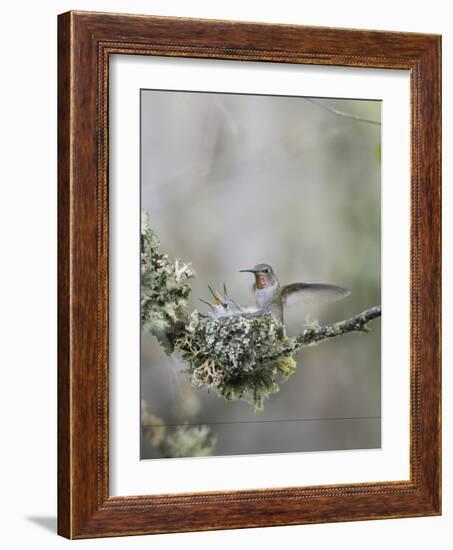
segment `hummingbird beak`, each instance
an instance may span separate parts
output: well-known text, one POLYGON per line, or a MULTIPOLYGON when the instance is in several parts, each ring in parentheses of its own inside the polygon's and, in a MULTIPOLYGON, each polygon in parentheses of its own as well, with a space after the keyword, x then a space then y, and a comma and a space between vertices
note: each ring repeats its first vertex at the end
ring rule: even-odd
POLYGON ((200 301, 207 305, 211 307, 214 307, 212 306, 214 305, 209 302, 203 299, 199 298, 200 301))
POLYGON ((214 298, 215 300, 215 304, 217 305, 221 303, 222 303, 222 298, 218 292, 213 289, 209 284, 208 286, 209 290, 214 298))
POLYGON ((244 272, 257 273, 257 270, 253 269, 241 269, 243 270, 239 270, 239 272, 244 272))

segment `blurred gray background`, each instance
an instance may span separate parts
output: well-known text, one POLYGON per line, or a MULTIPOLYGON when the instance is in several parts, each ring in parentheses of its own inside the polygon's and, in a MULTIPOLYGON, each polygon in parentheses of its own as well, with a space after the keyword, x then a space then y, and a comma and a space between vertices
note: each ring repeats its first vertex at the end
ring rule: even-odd
MULTIPOLYGON (((192 262, 198 276, 192 280, 192 307, 206 312, 206 308, 197 298, 209 299, 207 284, 220 288, 225 281, 232 296, 243 304, 252 303, 252 275, 237 272, 261 262, 271 263, 282 284, 297 281, 334 283, 352 290, 349 298, 318 311, 298 307, 287 316, 289 335, 302 331, 307 315, 322 322, 344 319, 380 302, 380 126, 337 115, 323 107, 333 108, 380 122, 381 105, 380 101, 317 99, 318 105, 302 97, 289 97, 141 90, 141 134, 142 206, 149 214, 150 223, 160 239, 162 252, 192 262)), ((214 455, 376 448, 380 446, 380 320, 372 321, 370 334, 352 334, 305 349, 296 356, 298 370, 265 403, 263 412, 255 413, 252 405, 242 401, 228 402, 188 384, 178 357, 167 357, 151 334, 142 333, 141 356, 141 397, 156 423, 166 425, 166 435, 176 432, 178 425, 206 425, 215 441, 214 455)), ((150 425, 142 426, 141 458, 167 457, 149 435, 150 425)))

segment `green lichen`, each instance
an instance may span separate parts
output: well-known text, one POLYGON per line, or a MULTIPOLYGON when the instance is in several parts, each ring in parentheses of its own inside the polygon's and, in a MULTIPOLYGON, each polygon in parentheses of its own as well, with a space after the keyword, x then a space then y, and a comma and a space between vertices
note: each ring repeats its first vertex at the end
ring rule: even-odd
POLYGON ((296 364, 293 359, 284 355, 270 361, 266 360, 270 355, 274 356, 285 347, 287 340, 280 337, 278 327, 269 313, 256 318, 228 317, 216 319, 197 316, 197 323, 192 316, 192 331, 188 332, 176 340, 175 347, 180 351, 187 366, 187 371, 193 385, 208 388, 227 400, 244 399, 252 402, 257 410, 262 410, 264 399, 273 393, 277 392, 282 378, 291 375, 294 371, 296 364))
POLYGON ((196 274, 189 263, 184 263, 177 259, 171 262, 166 254, 162 254, 158 251, 160 243, 149 225, 147 215, 142 212, 141 245, 141 316, 142 330, 153 333, 159 341, 167 353, 171 354, 174 350, 174 338, 183 331, 187 320, 188 299, 191 289, 187 281, 196 274))
POLYGON ((216 443, 216 438, 211 433, 209 427, 202 425, 200 426, 179 426, 171 433, 167 436, 162 447, 164 457, 171 458, 193 457, 212 456, 216 443))
POLYGON ((164 421, 159 417, 151 413, 146 403, 143 399, 141 405, 141 423, 144 437, 149 444, 159 452, 162 457, 173 458, 210 456, 213 454, 216 443, 216 438, 211 432, 210 428, 205 425, 192 426, 190 425, 171 426, 165 425, 164 421))

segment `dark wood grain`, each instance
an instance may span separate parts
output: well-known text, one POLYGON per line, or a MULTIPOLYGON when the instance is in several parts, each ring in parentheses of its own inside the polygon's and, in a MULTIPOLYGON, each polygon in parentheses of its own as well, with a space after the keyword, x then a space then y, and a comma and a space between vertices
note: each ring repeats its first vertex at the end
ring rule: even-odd
POLYGON ((295 524, 430 515, 441 513, 440 443, 440 322, 441 265, 440 248, 441 207, 440 147, 440 37, 432 35, 154 17, 72 12, 59 16, 58 189, 59 273, 58 462, 58 532, 65 537, 75 538, 295 524), (410 481, 327 486, 127 497, 109 497, 108 482, 108 62, 110 54, 134 54, 330 65, 411 70, 411 86, 411 412, 410 481))
POLYGON ((70 32, 70 16, 67 14, 59 18, 58 47, 58 532, 71 537, 70 524, 71 509, 70 456, 70 439, 71 435, 70 412, 70 324, 69 243, 70 159, 70 88, 69 84, 70 74, 69 54, 70 50, 70 43, 67 38, 70 32))

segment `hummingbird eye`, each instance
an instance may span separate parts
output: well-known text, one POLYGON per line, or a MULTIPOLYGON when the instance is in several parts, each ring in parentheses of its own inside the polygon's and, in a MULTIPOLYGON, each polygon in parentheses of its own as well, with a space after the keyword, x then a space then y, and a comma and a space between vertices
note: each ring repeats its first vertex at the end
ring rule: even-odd
POLYGON ((269 273, 270 269, 269 271, 269 268, 264 268, 263 271, 265 273, 269 273))
POLYGON ((226 309, 228 306, 229 305, 225 302, 222 302, 222 306, 226 309))

